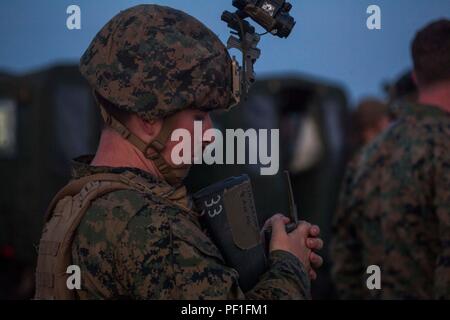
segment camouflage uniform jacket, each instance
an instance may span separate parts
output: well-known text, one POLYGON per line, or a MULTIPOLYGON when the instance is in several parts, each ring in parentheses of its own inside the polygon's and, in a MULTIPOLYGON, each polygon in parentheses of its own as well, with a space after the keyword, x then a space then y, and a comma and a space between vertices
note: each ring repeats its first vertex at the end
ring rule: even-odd
POLYGON ((334 224, 334 237, 331 248, 331 253, 334 263, 333 274, 340 298, 417 299, 450 298, 450 114, 432 106, 414 105, 404 105, 399 119, 395 122, 360 153, 349 166, 344 183, 339 207, 334 224), (369 265, 378 265, 381 269, 381 290, 368 290, 366 282, 369 275, 365 272, 369 265))
MULTIPOLYGON (((171 207, 157 196, 132 190, 119 190, 107 194, 93 201, 82 220, 76 232, 72 249, 73 263, 81 267, 82 289, 77 293, 81 299, 266 299, 306 299, 310 297, 310 283, 303 267, 296 257, 284 251, 273 251, 270 257, 270 268, 261 278, 258 284, 249 292, 243 293, 238 284, 238 275, 235 270, 226 266, 220 253, 216 247, 201 229, 198 217, 175 206, 171 207)), ((152 184, 167 184, 138 169, 128 168, 93 167, 88 164, 90 159, 85 157, 74 161, 73 177, 78 178, 97 173, 119 173, 130 171, 146 179, 152 184)))

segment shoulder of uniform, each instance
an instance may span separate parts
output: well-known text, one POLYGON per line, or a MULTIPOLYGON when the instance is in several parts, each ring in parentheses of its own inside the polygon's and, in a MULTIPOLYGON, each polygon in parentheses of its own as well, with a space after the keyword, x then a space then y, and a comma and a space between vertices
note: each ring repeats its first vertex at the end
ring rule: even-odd
POLYGON ((78 229, 78 234, 85 235, 95 234, 99 235, 103 235, 110 241, 116 241, 120 234, 127 228, 136 228, 145 232, 145 227, 156 226, 164 224, 167 219, 160 205, 157 200, 137 190, 131 189, 122 189, 109 192, 92 201, 83 218, 78 229))
POLYGON ((448 135, 450 131, 450 114, 435 107, 427 106, 422 106, 423 110, 415 114, 407 116, 398 121, 398 125, 396 131, 404 133, 405 139, 414 140, 429 140, 435 138, 433 137, 439 138, 442 136, 448 135))
POLYGON ((132 189, 130 190, 119 190, 111 192, 99 198, 93 202, 86 215, 86 219, 90 221, 84 227, 91 228, 94 224, 97 231, 103 229, 108 230, 107 234, 111 234, 111 230, 114 230, 111 240, 116 240, 120 237, 136 237, 141 238, 144 233, 146 237, 162 239, 169 237, 175 241, 181 241, 195 248, 204 254, 223 260, 219 251, 211 241, 209 237, 204 234, 196 217, 194 217, 188 212, 160 196, 132 189))
POLYGON ((114 212, 114 210, 120 209, 123 211, 127 212, 132 216, 144 207, 148 205, 148 200, 143 193, 136 190, 130 189, 123 189, 110 192, 94 200, 91 206, 90 210, 93 208, 97 208, 102 210, 106 212, 114 212))
POLYGON ((369 144, 363 148, 359 158, 359 162, 363 161, 368 161, 377 159, 381 157, 389 156, 391 158, 396 155, 400 155, 406 152, 418 152, 417 148, 425 152, 428 147, 433 147, 436 141, 439 141, 450 134, 450 122, 446 121, 439 121, 439 119, 429 117, 425 119, 421 120, 411 117, 406 117, 396 121, 388 128, 379 135, 369 144))

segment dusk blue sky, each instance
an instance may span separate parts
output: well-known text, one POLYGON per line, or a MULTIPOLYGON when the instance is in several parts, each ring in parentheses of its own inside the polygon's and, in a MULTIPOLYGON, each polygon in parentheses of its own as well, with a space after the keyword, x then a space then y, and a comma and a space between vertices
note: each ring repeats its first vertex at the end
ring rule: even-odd
MULTIPOLYGON (((412 65, 409 48, 415 31, 434 19, 445 17, 450 18, 450 0, 293 0, 292 14, 298 22, 290 38, 281 39, 266 35, 261 42, 262 56, 256 66, 257 75, 264 76, 271 74, 290 73, 297 72, 343 85, 353 102, 367 95, 382 95, 381 84, 393 79, 412 65), (382 17, 382 30, 372 31, 366 28, 367 8, 371 3, 381 7, 382 17)), ((35 0, 0 1, 0 70, 16 73, 23 73, 40 69, 59 63, 76 63, 96 33, 107 21, 121 10, 146 1, 116 0, 35 0), (67 30, 66 25, 66 8, 72 4, 80 5, 81 10, 82 30, 67 30)), ((223 10, 232 10, 231 0, 156 0, 145 3, 163 4, 183 10, 196 17, 212 29, 225 43, 229 34, 226 25, 219 20, 223 10)))

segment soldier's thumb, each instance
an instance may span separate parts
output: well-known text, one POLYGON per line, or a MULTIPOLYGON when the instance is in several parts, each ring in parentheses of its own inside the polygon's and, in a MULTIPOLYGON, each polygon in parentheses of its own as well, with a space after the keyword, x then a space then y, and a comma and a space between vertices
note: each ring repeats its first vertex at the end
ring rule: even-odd
POLYGON ((275 237, 285 236, 287 235, 285 227, 285 220, 282 215, 278 215, 274 217, 273 216, 272 225, 272 236, 275 237))

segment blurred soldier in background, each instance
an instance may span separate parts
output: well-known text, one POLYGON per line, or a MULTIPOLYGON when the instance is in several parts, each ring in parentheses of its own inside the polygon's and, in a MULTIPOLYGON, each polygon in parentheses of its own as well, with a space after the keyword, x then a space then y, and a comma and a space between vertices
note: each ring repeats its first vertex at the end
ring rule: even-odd
POLYGON ((418 88, 416 83, 414 79, 413 71, 408 71, 400 77, 393 85, 388 88, 389 99, 390 103, 394 103, 396 101, 404 101, 413 103, 417 102, 418 96, 418 88))
POLYGON ((390 122, 390 118, 388 105, 375 98, 366 98, 359 103, 352 116, 353 136, 353 150, 355 151, 359 150, 370 142, 388 126, 390 122))
POLYGON ((316 274, 313 268, 322 265, 322 258, 312 251, 323 246, 318 227, 305 223, 287 235, 284 226, 289 220, 279 215, 273 216, 269 222, 273 229, 268 270, 253 289, 245 293, 239 288, 237 272, 225 264, 220 252, 200 228, 198 214, 191 209, 191 201, 182 182, 189 169, 188 165, 175 166, 171 158, 171 152, 177 143, 170 140, 171 132, 178 128, 187 129, 193 137, 193 121, 203 121, 203 131, 212 126, 208 111, 215 109, 225 109, 233 105, 231 60, 225 47, 211 31, 191 16, 171 8, 152 5, 142 5, 123 11, 112 19, 97 35, 81 59, 80 70, 93 88, 106 123, 96 155, 78 158, 74 163, 72 181, 58 193, 49 208, 46 225, 41 239, 36 277, 36 299, 116 299, 120 298, 137 299, 306 299, 310 297, 310 278, 315 278, 316 274), (69 291, 66 286, 66 267, 73 263, 81 268, 81 290, 69 291))
POLYGON ((334 238, 331 252, 334 264, 333 272, 340 298, 419 299, 450 298, 450 106, 450 20, 440 20, 429 25, 417 33, 412 45, 412 53, 414 64, 414 76, 419 91, 418 104, 407 103, 401 106, 398 120, 363 151, 350 167, 344 182, 340 206, 334 225, 334 238), (369 290, 366 281, 368 275, 365 270, 372 265, 381 267, 381 289, 369 290))
POLYGON ((389 111, 392 118, 396 118, 402 105, 410 103, 418 103, 418 90, 416 82, 415 83, 413 72, 410 70, 400 76, 393 84, 386 86, 386 90, 388 97, 389 111))

